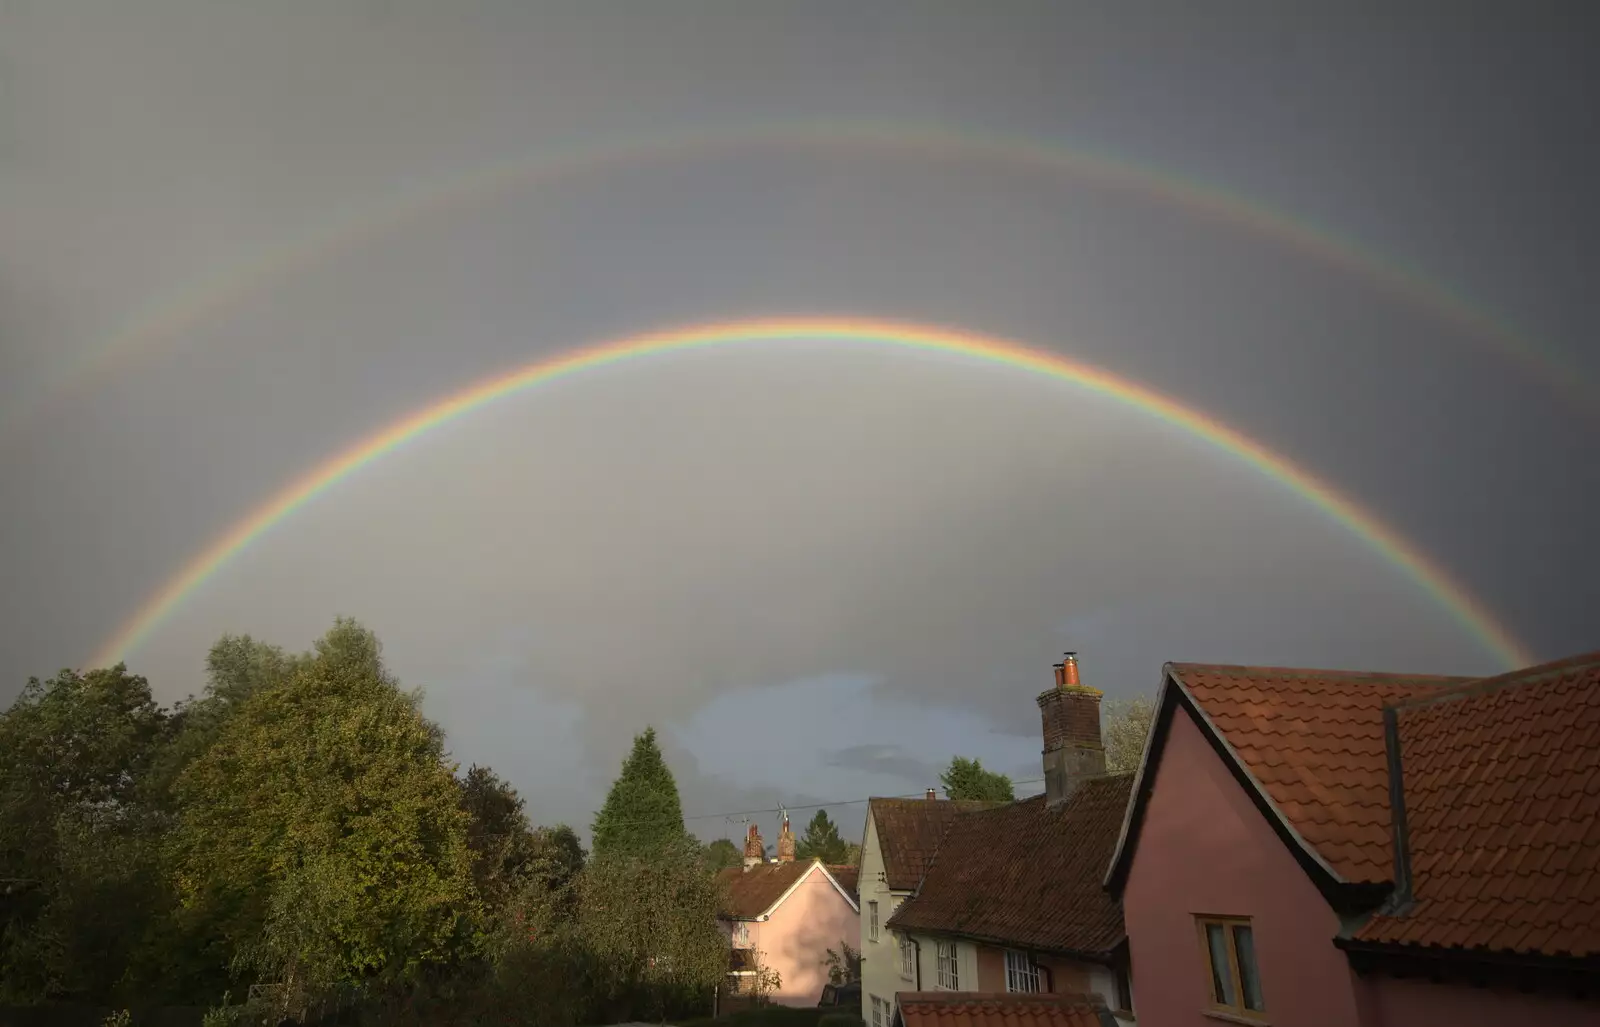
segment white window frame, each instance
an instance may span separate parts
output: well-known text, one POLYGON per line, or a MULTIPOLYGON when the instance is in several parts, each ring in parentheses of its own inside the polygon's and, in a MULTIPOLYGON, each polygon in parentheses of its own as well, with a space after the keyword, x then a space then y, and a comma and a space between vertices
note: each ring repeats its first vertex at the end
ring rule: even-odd
POLYGON ((889 1027, 885 1022, 884 1011, 885 1004, 883 999, 875 995, 871 996, 872 1016, 872 1027, 889 1027))
POLYGON ((959 947, 956 942, 938 941, 936 945, 936 957, 937 968, 936 977, 938 990, 951 991, 960 991, 959 947))
POLYGON ((1040 969, 1025 952, 1008 949, 1005 953, 1006 989, 1007 993, 1034 994, 1042 992, 1040 969))
POLYGON ((875 900, 868 901, 869 911, 869 941, 876 942, 879 940, 879 903, 875 900))
POLYGON ((915 981, 915 947, 908 935, 899 935, 900 976, 904 981, 915 981))

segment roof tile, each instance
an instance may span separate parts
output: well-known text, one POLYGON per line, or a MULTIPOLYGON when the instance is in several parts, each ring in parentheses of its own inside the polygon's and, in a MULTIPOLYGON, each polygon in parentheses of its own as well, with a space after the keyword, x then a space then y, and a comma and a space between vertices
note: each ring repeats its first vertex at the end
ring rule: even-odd
POLYGON ((723 915, 732 918, 752 919, 763 914, 800 880, 814 863, 810 861, 790 861, 758 864, 749 868, 735 867, 719 871, 718 876, 725 889, 723 915))
POLYGON ((1000 803, 970 800, 872 798, 869 805, 885 870, 886 885, 893 891, 910 891, 915 889, 932 859, 946 828, 959 813, 992 808, 1000 803))
POLYGON ((1473 679, 1260 667, 1172 664, 1168 668, 1291 826, 1344 881, 1380 884, 1392 877, 1387 762, 1382 719, 1382 706, 1393 701, 1432 694, 1468 683, 1473 679))
POLYGON ((960 816, 952 822, 916 895, 902 904, 888 923, 895 929, 952 933, 1038 949, 1087 954, 1109 954, 1125 937, 1121 906, 1100 884, 1118 837, 1131 792, 1132 775, 1119 775, 1090 780, 1056 810, 1047 809, 1043 796, 960 816))
POLYGON ((1600 780, 1600 749, 1581 742, 1600 733, 1600 652, 1489 679, 1396 707, 1414 903, 1402 916, 1376 916, 1356 934, 1358 941, 1405 944, 1420 936, 1430 945, 1552 956, 1593 957, 1600 955, 1600 851, 1600 810, 1589 794, 1590 781, 1600 780))
POLYGON ((1111 1027, 1116 1023, 1099 996, 1067 993, 1034 994, 937 992, 906 992, 896 996, 904 1027, 1111 1027))

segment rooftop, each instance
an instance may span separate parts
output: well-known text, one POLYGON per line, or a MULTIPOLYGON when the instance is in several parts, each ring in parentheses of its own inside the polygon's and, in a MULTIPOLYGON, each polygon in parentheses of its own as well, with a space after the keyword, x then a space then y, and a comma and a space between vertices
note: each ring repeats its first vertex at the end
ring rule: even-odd
POLYGON ((1117 1022, 1099 996, 1067 993, 1037 994, 936 992, 904 992, 897 996, 901 1016, 906 1027, 1116 1027, 1117 1022))
POLYGON ((885 869, 886 884, 893 891, 909 891, 915 888, 932 859, 946 828, 959 813, 991 808, 1001 804, 972 800, 872 798, 869 805, 885 869))
POLYGON ((955 934, 1029 948, 1107 957, 1125 938, 1121 906, 1101 887, 1131 793, 1132 775, 1118 775, 1087 780, 1068 801, 1051 811, 1042 796, 962 815, 952 821, 916 894, 901 905, 889 921, 891 928, 955 934))

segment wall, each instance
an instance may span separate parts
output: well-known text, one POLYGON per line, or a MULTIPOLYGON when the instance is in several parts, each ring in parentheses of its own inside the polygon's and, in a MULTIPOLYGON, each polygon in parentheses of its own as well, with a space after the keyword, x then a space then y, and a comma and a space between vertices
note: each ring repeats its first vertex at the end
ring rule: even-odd
POLYGON ((900 976, 898 946, 893 933, 884 926, 909 892, 890 892, 882 877, 884 868, 875 825, 869 809, 862 844, 858 886, 861 911, 859 918, 859 947, 862 954, 862 1019, 871 1027, 871 995, 877 995, 892 1005, 896 992, 913 990, 900 976), (869 927, 868 904, 871 900, 879 903, 879 940, 875 943, 868 940, 867 933, 869 927))
POLYGON ((758 947, 763 963, 781 976, 781 984, 770 996, 779 1004, 798 1006, 816 1006, 829 976, 824 963, 828 949, 838 950, 842 941, 852 941, 860 936, 860 916, 820 866, 811 871, 776 909, 767 922, 752 926, 759 927, 759 935, 752 930, 752 939, 759 937, 758 947))
MULTIPOLYGON (((1116 998, 1115 979, 1110 970, 1093 964, 1045 954, 1036 954, 1034 961, 1047 972, 1041 975, 1041 989, 1056 993, 1087 993, 1098 992, 1109 1003, 1114 1003, 1116 998)), ((979 944, 976 948, 976 986, 964 990, 1003 993, 1007 991, 1007 977, 1005 963, 1005 948, 979 944)))
POLYGON ((1139 1027, 1215 1027, 1216 1020, 1203 1014, 1209 1003, 1208 974, 1194 916, 1200 914, 1251 916, 1267 1022, 1298 1027, 1357 1027, 1355 977, 1333 941, 1339 921, 1184 709, 1177 709, 1156 775, 1123 897, 1139 1027))
POLYGON ((1409 1027, 1420 1024, 1446 1024, 1452 1027, 1502 1027, 1509 1024, 1526 1024, 1532 1027, 1592 1027, 1600 1022, 1600 1001, 1579 1002, 1572 1000, 1471 987, 1466 985, 1436 984, 1425 981, 1371 977, 1359 982, 1368 1016, 1365 1027, 1409 1027))

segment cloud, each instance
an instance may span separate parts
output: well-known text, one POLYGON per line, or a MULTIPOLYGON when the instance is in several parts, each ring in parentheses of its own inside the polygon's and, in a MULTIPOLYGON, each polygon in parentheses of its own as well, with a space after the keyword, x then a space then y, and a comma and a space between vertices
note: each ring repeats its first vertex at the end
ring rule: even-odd
POLYGON ((839 749, 821 751, 819 755, 826 765, 856 770, 875 775, 899 777, 914 785, 919 782, 934 787, 942 768, 913 756, 901 745, 858 745, 839 749))

